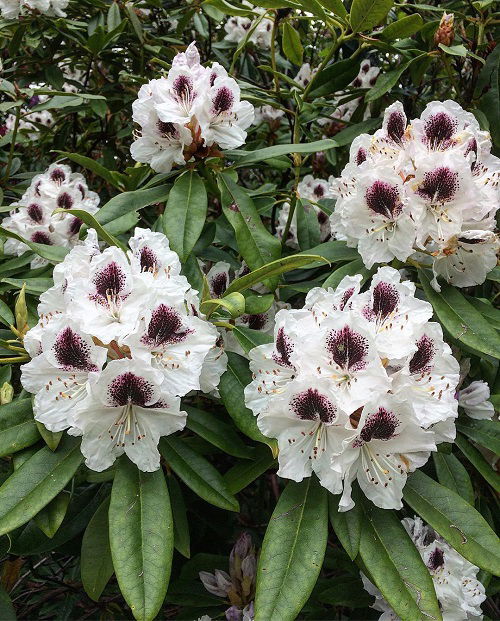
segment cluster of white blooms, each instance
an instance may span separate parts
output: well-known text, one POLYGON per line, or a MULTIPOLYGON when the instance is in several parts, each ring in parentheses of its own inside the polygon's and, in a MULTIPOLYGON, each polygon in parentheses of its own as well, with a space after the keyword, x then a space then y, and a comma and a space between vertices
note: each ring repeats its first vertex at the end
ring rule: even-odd
POLYGON ((9 20, 17 19, 21 15, 31 13, 35 14, 39 13, 49 16, 62 17, 66 17, 64 10, 69 5, 69 0, 0 0, 0 11, 3 18, 9 20))
MULTIPOLYGON (((22 115, 19 120, 18 125, 18 132, 26 135, 32 141, 37 140, 39 136, 39 126, 52 127, 54 124, 54 118, 52 114, 49 110, 38 110, 30 112, 28 108, 22 108, 22 115)), ((10 113, 5 120, 5 130, 8 132, 14 130, 16 122, 16 116, 10 113)), ((49 97, 41 95, 33 98, 34 102, 32 105, 45 102, 49 97)))
POLYGON ((266 121, 273 129, 279 127, 281 120, 285 113, 282 109, 274 107, 270 105, 265 105, 255 109, 254 121, 254 125, 258 125, 266 121))
POLYGON ((23 344, 33 360, 22 367, 21 382, 25 389, 34 394, 34 417, 52 431, 68 430, 71 435, 83 435, 81 449, 89 468, 100 471, 110 467, 118 456, 124 453, 143 471, 153 471, 159 467, 160 459, 157 446, 160 437, 182 429, 186 421, 186 413, 180 410, 180 397, 192 390, 211 391, 216 387, 226 364, 226 357, 217 343, 217 329, 200 315, 197 295, 181 272, 181 265, 177 254, 170 250, 168 240, 163 234, 137 228, 126 252, 114 246, 100 251, 94 230, 90 230, 85 243, 75 246, 62 263, 54 268, 54 286, 39 297, 39 323, 26 334, 23 344))
POLYGON ((254 7, 248 0, 243 0, 242 4, 252 9, 252 12, 257 15, 257 19, 241 16, 233 16, 228 19, 224 25, 224 29, 226 33, 224 39, 230 42, 239 44, 247 35, 250 30, 252 31, 248 40, 253 43, 259 48, 265 50, 271 49, 272 37, 273 21, 267 17, 261 18, 266 13, 266 9, 259 7, 254 7))
MULTIPOLYGON (((62 164, 52 164, 46 171, 33 177, 30 185, 19 201, 11 204, 12 210, 7 218, 2 221, 3 227, 29 241, 41 244, 71 248, 77 243, 82 222, 79 218, 62 212, 54 213, 55 209, 80 209, 93 214, 98 210, 99 198, 95 192, 89 190, 86 181, 81 174, 72 172, 70 167, 62 164)), ((26 244, 14 239, 7 239, 4 245, 4 253, 20 255, 29 249, 26 244)), ((38 257, 33 261, 33 267, 42 265, 46 262, 38 257)))
MULTIPOLYGON (((306 175, 297 186, 297 196, 305 201, 311 201, 311 203, 304 203, 304 210, 312 210, 316 213, 320 232, 320 241, 324 241, 330 236, 331 232, 330 223, 328 215, 315 204, 322 199, 332 198, 336 195, 332 192, 331 182, 321 179, 317 179, 310 175, 306 175)), ((293 248, 298 248, 297 225, 297 205, 292 219, 288 234, 286 244, 293 248)), ((278 236, 282 238, 288 218, 290 209, 290 203, 284 203, 280 210, 278 218, 277 231, 278 236)))
MULTIPOLYGON (((413 541, 431 575, 442 615, 443 621, 470 621, 483 618, 480 605, 486 598, 484 587, 477 578, 478 568, 465 559, 430 527, 424 524, 418 516, 413 519, 407 517, 401 521, 413 541)), ((383 612, 378 621, 401 621, 400 617, 396 615, 380 592, 362 573, 361 575, 365 589, 376 598, 371 608, 383 612)))
POLYGON ((500 159, 491 154, 491 141, 488 133, 481 130, 474 116, 452 101, 429 103, 420 117, 408 123, 401 103, 397 102, 386 110, 382 128, 373 135, 364 134, 352 141, 350 161, 332 187, 338 199, 331 219, 332 230, 351 247, 357 247, 366 266, 391 261, 394 257, 404 262, 415 253, 418 261, 432 263, 434 274, 433 286, 439 290, 438 275, 455 286, 464 287, 482 283, 490 270, 496 265, 499 242, 495 231, 495 215, 500 205, 500 159))
POLYGON ((343 512, 352 508, 351 487, 355 478, 368 498, 381 508, 402 508, 402 492, 408 474, 425 463, 438 442, 453 440, 455 435, 454 419, 457 415, 456 387, 459 379, 459 366, 444 340, 440 325, 429 321, 432 315, 432 305, 414 297, 415 283, 401 280, 399 272, 389 267, 381 267, 373 278, 370 289, 360 294, 361 275, 345 277, 336 290, 316 288, 309 291, 303 310, 282 310, 275 315, 274 343, 259 346, 250 351, 250 366, 254 379, 245 389, 246 405, 258 416, 257 425, 266 436, 276 438, 280 447, 278 475, 299 481, 315 472, 324 487, 336 494, 343 492, 339 507, 343 512))
POLYGON ((314 76, 317 70, 316 69, 312 69, 309 63, 304 63, 300 68, 297 74, 293 80, 298 83, 301 87, 306 88, 309 84, 314 76))
MULTIPOLYGON (((253 314, 244 314, 236 318, 234 322, 236 326, 241 326, 270 335, 274 334, 275 316, 278 311, 285 308, 290 308, 289 304, 280 301, 274 300, 269 308, 264 312, 253 314)), ((212 298, 221 298, 233 279, 231 275, 231 268, 230 264, 224 261, 219 261, 214 264, 207 273, 206 276, 209 289, 212 298)), ((230 330, 223 328, 218 328, 224 342, 224 350, 233 352, 246 356, 245 352, 230 330)), ((244 264, 241 268, 233 273, 235 278, 243 276, 250 272, 248 265, 244 264)), ((266 288, 261 285, 257 286, 258 293, 263 293, 267 292, 266 288)))
POLYGON ((240 88, 236 82, 219 63, 214 62, 211 67, 202 67, 197 47, 193 41, 184 52, 176 55, 167 76, 152 80, 141 87, 133 104, 133 120, 140 125, 140 135, 131 146, 131 156, 138 162, 149 163, 152 169, 158 172, 169 172, 174 163, 181 165, 193 157, 207 157, 215 146, 225 149, 237 148, 244 143, 247 135, 245 130, 253 123, 254 109, 250 102, 240 100, 240 88))

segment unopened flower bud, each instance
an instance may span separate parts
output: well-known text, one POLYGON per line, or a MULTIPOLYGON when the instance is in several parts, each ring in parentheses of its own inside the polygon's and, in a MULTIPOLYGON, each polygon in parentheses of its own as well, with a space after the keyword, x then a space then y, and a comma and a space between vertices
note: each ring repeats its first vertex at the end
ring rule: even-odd
POLYGON ((15 311, 16 327, 19 333, 24 336, 24 335, 29 328, 27 324, 28 314, 26 303, 25 292, 25 284, 23 284, 15 304, 15 311))
POLYGON ((436 32, 434 36, 434 40, 437 45, 442 44, 448 46, 452 44, 454 37, 454 14, 448 14, 445 12, 442 17, 440 23, 436 32))
POLYGON ((214 574, 204 571, 199 572, 200 579, 208 592, 218 597, 226 597, 228 592, 232 589, 232 584, 229 576, 226 572, 216 569, 214 574))
POLYGON ((4 383, 0 389, 0 405, 4 405, 9 403, 11 402, 13 397, 14 391, 13 387, 7 382, 4 382, 4 383))

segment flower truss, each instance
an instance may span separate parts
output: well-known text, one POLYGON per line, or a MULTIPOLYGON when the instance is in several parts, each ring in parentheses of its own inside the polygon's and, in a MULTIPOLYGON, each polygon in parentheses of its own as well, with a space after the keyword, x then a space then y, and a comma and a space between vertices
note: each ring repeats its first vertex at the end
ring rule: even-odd
POLYGON ((367 267, 396 258, 404 262, 411 257, 432 267, 434 274, 433 286, 439 290, 438 275, 459 288, 483 283, 487 273, 496 265, 499 241, 495 231, 495 215, 500 205, 500 159, 491 154, 491 141, 488 133, 481 130, 474 116, 452 101, 430 103, 419 118, 408 123, 402 105, 396 102, 386 110, 382 128, 373 135, 363 134, 352 142, 350 161, 333 185, 337 198, 335 210, 331 217, 332 230, 351 247, 357 247, 367 267))
MULTIPOLYGON (((306 175, 297 186, 297 196, 305 201, 304 205, 304 209, 308 211, 313 210, 317 217, 321 242, 325 241, 329 238, 331 233, 330 222, 327 214, 316 205, 321 199, 333 198, 335 196, 331 188, 331 184, 327 181, 323 179, 315 178, 311 175, 306 175)), ((297 225, 297 208, 293 215, 287 238, 287 245, 293 248, 298 248, 297 225)), ((282 238, 288 218, 290 209, 289 203, 284 203, 279 213, 277 228, 278 237, 282 238)))
POLYGON ((3 18, 9 20, 17 19, 21 14, 25 14, 30 12, 37 13, 41 13, 49 16, 62 17, 67 17, 63 10, 69 5, 69 0, 0 0, 0 11, 3 18))
POLYGON ((438 442, 454 440, 454 419, 457 415, 456 387, 459 379, 459 366, 444 340, 440 325, 429 321, 432 315, 432 306, 414 296, 415 285, 408 281, 401 281, 399 272, 389 267, 381 267, 377 272, 368 291, 360 293, 361 275, 345 277, 336 290, 312 289, 307 296, 304 308, 299 310, 281 310, 276 316, 274 343, 258 346, 249 353, 253 380, 245 390, 246 404, 258 418, 258 427, 266 436, 277 438, 280 451, 278 475, 298 481, 316 472, 322 485, 333 493, 343 493, 339 505, 341 511, 352 509, 351 486, 355 478, 368 498, 381 508, 402 508, 402 492, 408 474, 425 463, 438 442))
MULTIPOLYGON (((28 105, 28 109, 22 108, 22 115, 19 120, 18 125, 18 133, 25 135, 29 140, 34 141, 39 138, 39 126, 52 127, 54 123, 54 118, 51 112, 47 110, 37 110, 30 112, 29 108, 47 100, 47 96, 40 95, 32 97, 28 105)), ((14 130, 16 123, 16 116, 10 113, 5 120, 5 132, 9 132, 14 130)))
POLYGON ((216 154, 216 146, 225 149, 231 149, 243 145, 247 135, 245 130, 252 124, 254 117, 254 108, 249 102, 240 100, 240 88, 234 79, 229 77, 224 67, 215 62, 211 67, 202 67, 197 47, 193 41, 184 52, 177 54, 172 62, 172 66, 166 77, 155 79, 142 86, 133 105, 133 120, 140 125, 140 135, 131 145, 131 155, 136 161, 147 163, 157 172, 169 172, 174 164, 182 165, 193 157, 204 158, 211 154, 216 154))
POLYGON ((247 17, 237 16, 233 16, 228 19, 224 25, 224 29, 226 33, 224 39, 229 42, 239 44, 247 35, 249 31, 252 31, 248 40, 256 45, 255 46, 263 50, 269 50, 272 42, 272 37, 273 21, 267 17, 261 18, 267 11, 260 7, 255 7, 245 0, 241 3, 247 7, 251 7, 253 12, 258 16, 255 21, 247 17))
POLYGON ((160 459, 157 446, 160 437, 182 429, 186 421, 186 413, 180 410, 180 398, 192 390, 214 390, 225 367, 226 358, 216 345, 218 332, 199 312, 197 295, 180 272, 181 267, 177 254, 170 250, 167 238, 163 234, 137 228, 126 253, 115 246, 100 251, 94 231, 90 229, 86 242, 76 246, 54 270, 54 286, 40 297, 39 323, 25 335, 24 345, 33 360, 22 367, 22 383, 26 390, 35 394, 34 406, 35 418, 52 431, 68 430, 71 435, 83 435, 81 449, 89 468, 100 471, 110 467, 120 454, 125 453, 143 471, 153 471, 159 467, 160 459))
MULTIPOLYGON (((82 221, 70 214, 53 212, 58 209, 80 209, 93 214, 98 210, 99 198, 95 192, 89 190, 84 177, 78 173, 73 173, 68 166, 60 164, 52 164, 45 172, 34 177, 29 187, 18 202, 10 205, 14 208, 2 223, 3 227, 29 241, 42 244, 71 248, 77 243, 82 221)), ((21 255, 28 249, 26 244, 14 239, 8 239, 4 246, 5 253, 21 255)), ((38 257, 34 261, 33 267, 41 266, 47 262, 38 257)))
MULTIPOLYGON (((413 541, 430 573, 433 581, 442 616, 444 621, 469 621, 483 618, 480 605, 486 598, 484 587, 477 578, 478 568, 472 564, 451 547, 430 527, 424 524, 419 517, 402 519, 402 523, 413 541)), ((381 611, 380 621, 400 621, 399 617, 393 611, 380 592, 362 573, 361 575, 365 589, 376 598, 372 607, 376 610, 381 611)))

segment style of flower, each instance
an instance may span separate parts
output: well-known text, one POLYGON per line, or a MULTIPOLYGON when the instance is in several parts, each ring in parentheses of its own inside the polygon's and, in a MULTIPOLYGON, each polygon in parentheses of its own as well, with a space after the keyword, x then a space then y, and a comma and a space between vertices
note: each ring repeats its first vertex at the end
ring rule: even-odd
MULTIPOLYGON (((416 516, 412 518, 403 518, 402 523, 416 547, 432 578, 442 616, 444 621, 470 621, 483 618, 480 605, 486 598, 484 587, 477 577, 479 569, 463 557, 445 541, 429 526, 424 524, 420 518, 416 516)), ((375 597, 372 608, 383 613, 380 617, 380 621, 401 621, 400 617, 394 612, 375 585, 371 583, 365 575, 361 574, 364 587, 370 595, 375 597)))
POLYGON ((225 368, 226 358, 219 343, 217 329, 200 314, 197 292, 191 289, 181 270, 179 258, 169 247, 168 240, 163 234, 137 228, 129 243, 128 253, 115 246, 100 250, 95 232, 90 230, 85 242, 77 244, 61 263, 54 268, 54 286, 40 297, 39 322, 25 336, 24 345, 32 360, 22 367, 21 382, 26 389, 35 394, 34 417, 52 431, 68 430, 69 434, 82 436, 81 449, 89 468, 103 471, 123 452, 143 471, 153 471, 159 467, 158 440, 185 427, 186 413, 180 410, 180 398, 192 390, 214 391, 225 368))
POLYGON ((414 297, 415 284, 401 280, 399 272, 389 267, 379 268, 368 291, 360 292, 361 276, 346 276, 335 290, 314 288, 308 294, 302 310, 281 310, 275 317, 274 342, 256 347, 249 354, 253 381, 245 388, 245 403, 257 417, 257 425, 264 435, 277 439, 280 451, 278 475, 298 481, 316 472, 321 484, 333 493, 341 493, 340 511, 352 509, 351 486, 356 479, 367 497, 381 508, 401 508, 402 493, 408 474, 424 464, 438 443, 449 439, 454 432, 454 420, 457 415, 455 392, 459 379, 458 363, 451 355, 449 346, 444 342, 440 326, 429 322, 432 312, 431 305, 414 297))
POLYGON ((131 155, 136 161, 147 163, 157 172, 169 172, 174 164, 182 165, 193 157, 204 158, 216 153, 216 148, 236 148, 245 142, 247 128, 253 123, 254 109, 249 102, 241 101, 239 86, 220 64, 214 62, 211 67, 203 67, 194 41, 185 51, 175 56, 167 76, 152 80, 141 87, 133 104, 133 119, 141 128, 131 146, 131 155))
MULTIPOLYGON (((30 185, 19 201, 11 204, 12 210, 7 218, 2 221, 2 227, 29 241, 41 244, 72 248, 77 242, 82 222, 79 218, 63 212, 53 213, 58 209, 78 209, 94 214, 98 211, 99 197, 95 192, 90 191, 82 174, 72 172, 68 166, 60 164, 52 164, 45 172, 34 176, 30 185)), ((23 242, 10 238, 5 242, 4 249, 6 254, 22 255, 28 248, 23 242)), ((47 263, 38 257, 32 263, 32 267, 38 267, 47 263)))
POLYGON ((363 134, 352 142, 349 162, 338 179, 332 181, 332 191, 337 198, 334 212, 330 219, 332 232, 351 247, 357 247, 367 267, 397 258, 403 262, 410 258, 432 268, 434 275, 431 286, 440 291, 439 277, 460 288, 483 283, 487 274, 496 264, 500 244, 495 229, 495 215, 500 205, 500 159, 491 154, 491 141, 487 132, 481 131, 475 117, 454 101, 430 102, 419 118, 409 122, 400 103, 395 103, 385 111, 383 127, 372 135, 363 134))

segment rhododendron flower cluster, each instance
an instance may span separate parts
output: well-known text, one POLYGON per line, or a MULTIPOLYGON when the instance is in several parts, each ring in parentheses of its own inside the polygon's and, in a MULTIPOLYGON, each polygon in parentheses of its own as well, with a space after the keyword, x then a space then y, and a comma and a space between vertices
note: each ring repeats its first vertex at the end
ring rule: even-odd
POLYGON ((272 42, 272 37, 273 21, 266 17, 261 17, 266 13, 266 9, 259 7, 254 7, 251 3, 244 0, 242 4, 248 7, 252 8, 252 10, 257 16, 256 20, 243 16, 233 16, 228 19, 224 25, 224 29, 226 33, 224 39, 230 42, 240 44, 251 30, 251 33, 248 40, 256 45, 255 46, 263 50, 270 49, 272 42))
POLYGON ((69 5, 69 0, 0 0, 0 11, 3 18, 9 20, 16 19, 21 15, 29 13, 41 13, 49 16, 66 17, 64 10, 69 5))
MULTIPOLYGON (((32 141, 36 140, 39 136, 39 124, 50 128, 54 123, 54 118, 51 112, 47 110, 41 110, 29 111, 29 107, 42 103, 47 100, 47 96, 41 95, 32 97, 27 108, 23 107, 21 115, 18 122, 18 132, 26 136, 32 141)), ((16 116, 10 113, 5 120, 5 128, 6 132, 13 131, 16 125, 16 116)))
MULTIPOLYGON (((84 177, 79 173, 73 173, 70 167, 62 164, 52 164, 46 171, 33 177, 30 185, 19 201, 10 205, 14 208, 2 223, 3 227, 29 241, 37 243, 71 248, 77 243, 82 221, 73 215, 53 212, 58 209, 79 209, 93 214, 98 210, 99 196, 94 192, 89 190, 84 177)), ((4 245, 4 253, 20 255, 28 249, 27 245, 15 239, 8 239, 4 245)), ((34 267, 46 264, 45 260, 38 257, 33 262, 34 267)))
MULTIPOLYGON (((477 578, 478 568, 472 564, 451 547, 429 526, 424 524, 418 516, 414 518, 403 518, 402 523, 418 550, 431 575, 442 615, 443 621, 470 621, 484 618, 480 606, 486 598, 484 587, 477 578)), ((372 608, 383 613, 380 617, 380 621, 401 621, 400 617, 396 615, 377 588, 362 573, 361 575, 365 589, 376 598, 372 608)))
POLYGON ((434 275, 433 286, 439 290, 438 276, 455 286, 464 287, 482 283, 490 270, 496 265, 499 241, 495 231, 495 215, 500 205, 500 159, 491 154, 491 141, 488 133, 481 130, 474 116, 452 101, 430 103, 419 118, 408 123, 402 106, 398 101, 385 111, 383 127, 372 135, 364 134, 352 141, 350 161, 332 187, 337 197, 335 210, 331 217, 332 230, 351 247, 357 247, 367 267, 395 259, 405 261, 411 257, 425 264, 432 264, 434 275))
POLYGON ((240 88, 236 82, 219 63, 214 62, 210 67, 203 67, 194 41, 185 51, 176 55, 167 76, 152 80, 140 88, 137 99, 133 104, 133 120, 140 125, 140 134, 131 146, 131 155, 136 161, 147 163, 157 172, 169 172, 174 164, 182 165, 193 158, 204 158, 217 153, 216 147, 227 149, 239 147, 245 142, 247 128, 252 124, 254 117, 254 108, 249 102, 240 100, 240 88))
POLYGON ((153 471, 159 467, 160 459, 157 446, 160 437, 182 429, 186 421, 186 413, 180 410, 180 398, 192 390, 214 390, 225 367, 226 357, 216 345, 218 330, 199 313, 198 297, 182 274, 178 255, 170 250, 167 238, 163 234, 137 228, 126 252, 114 246, 100 251, 94 230, 90 230, 86 242, 75 247, 54 270, 54 286, 40 297, 38 324, 25 334, 24 345, 33 360, 22 367, 22 383, 25 389, 35 394, 34 407, 35 418, 52 431, 68 430, 71 435, 82 435, 81 449, 89 468, 100 471, 109 467, 120 454, 125 453, 143 471, 153 471))
MULTIPOLYGON (((329 217, 321 208, 316 205, 321 199, 333 198, 335 196, 329 182, 323 179, 315 178, 311 175, 306 175, 298 185, 296 191, 297 197, 303 199, 303 206, 306 211, 313 211, 317 217, 319 228, 319 237, 321 242, 325 241, 329 238, 331 231, 329 217)), ((289 229, 286 242, 288 246, 295 248, 299 248, 297 232, 297 206, 296 208, 289 229)), ((277 228, 277 233, 280 238, 283 236, 290 211, 290 203, 284 203, 279 213, 277 228)))
POLYGON ((361 276, 346 276, 335 290, 316 288, 308 292, 304 309, 278 311, 275 320, 274 342, 254 348, 249 354, 253 380, 245 390, 246 404, 257 417, 258 428, 267 436, 277 438, 279 447, 279 475, 297 481, 316 473, 322 485, 333 493, 342 494, 339 506, 342 511, 352 509, 351 487, 355 478, 368 498, 381 508, 402 508, 402 492, 408 473, 423 465, 438 442, 454 440, 454 419, 457 415, 456 387, 459 379, 459 366, 444 340, 440 325, 429 321, 432 315, 431 304, 414 297, 415 284, 401 280, 399 272, 388 266, 378 270, 369 289, 361 294, 361 276))

